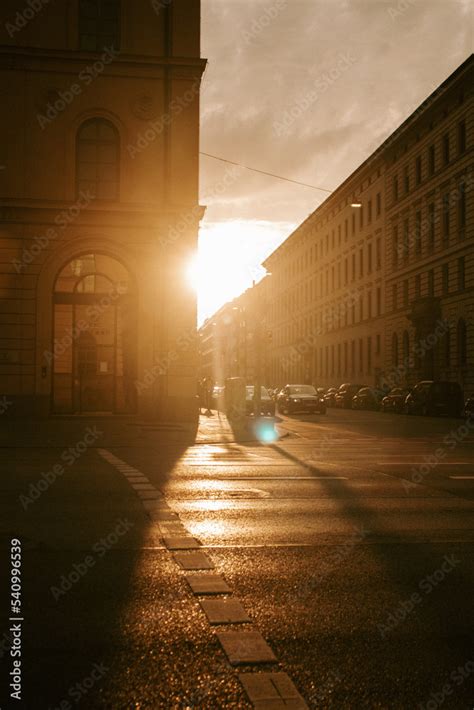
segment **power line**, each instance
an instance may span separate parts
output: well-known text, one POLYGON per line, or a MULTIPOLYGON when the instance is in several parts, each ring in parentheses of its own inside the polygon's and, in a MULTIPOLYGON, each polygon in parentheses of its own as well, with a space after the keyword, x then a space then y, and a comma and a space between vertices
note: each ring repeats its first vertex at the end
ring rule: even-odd
POLYGON ((295 184, 326 192, 331 193, 334 191, 325 188, 319 187, 284 177, 268 172, 244 165, 240 163, 229 160, 216 156, 206 153, 201 151, 200 154, 213 159, 233 165, 241 167, 251 171, 255 172, 295 184))

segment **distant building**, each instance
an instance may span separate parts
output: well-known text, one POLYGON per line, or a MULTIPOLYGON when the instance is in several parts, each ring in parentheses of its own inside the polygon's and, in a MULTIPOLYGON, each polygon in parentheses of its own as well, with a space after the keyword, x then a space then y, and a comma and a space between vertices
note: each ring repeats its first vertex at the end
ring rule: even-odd
POLYGON ((198 227, 203 211, 198 202, 199 92, 205 61, 200 58, 200 1, 98 0, 40 3, 3 0, 0 10, 0 88, 2 96, 0 159, 0 392, 6 395, 12 413, 137 413, 143 416, 188 420, 196 415, 196 298, 185 280, 186 264, 196 248, 198 227))
POLYGON ((266 282, 265 328, 273 335, 267 346, 266 383, 283 385, 289 381, 329 386, 349 381, 375 385, 400 383, 411 384, 423 378, 444 378, 457 381, 469 392, 474 392, 474 59, 472 54, 437 90, 265 260, 264 265, 272 275, 266 282))

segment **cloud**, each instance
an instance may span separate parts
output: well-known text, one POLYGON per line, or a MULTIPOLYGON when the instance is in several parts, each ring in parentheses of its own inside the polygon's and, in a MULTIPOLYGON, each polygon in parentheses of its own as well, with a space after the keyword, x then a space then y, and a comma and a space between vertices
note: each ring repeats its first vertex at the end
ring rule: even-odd
MULTIPOLYGON (((466 0, 275 0, 202 0, 202 54, 210 59, 202 90, 201 150, 299 181, 334 189, 364 161, 471 52, 473 8, 466 0), (297 107, 306 103, 306 108, 280 132, 275 127, 297 107), (340 70, 342 58, 346 57, 346 68, 340 70), (308 99, 316 90, 317 98, 308 99)), ((208 207, 205 220, 212 222, 235 220, 265 221, 269 223, 298 224, 323 201, 328 194, 245 171, 223 192, 214 196, 212 187, 224 176, 226 165, 202 156, 201 171, 201 199, 208 207)), ((281 241, 288 235, 282 232, 281 241)))

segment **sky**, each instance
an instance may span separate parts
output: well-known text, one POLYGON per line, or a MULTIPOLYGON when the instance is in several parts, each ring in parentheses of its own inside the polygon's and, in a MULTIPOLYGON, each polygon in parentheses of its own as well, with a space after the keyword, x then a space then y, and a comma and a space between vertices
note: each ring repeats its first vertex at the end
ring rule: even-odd
MULTIPOLYGON (((469 0, 202 0, 202 55, 208 59, 201 95, 201 151, 327 190, 333 190, 385 140, 449 74, 473 52, 474 4, 469 0)), ((208 207, 200 229, 197 280, 200 322, 262 277, 261 263, 330 193, 286 182, 227 164, 201 155, 200 202, 208 207)))

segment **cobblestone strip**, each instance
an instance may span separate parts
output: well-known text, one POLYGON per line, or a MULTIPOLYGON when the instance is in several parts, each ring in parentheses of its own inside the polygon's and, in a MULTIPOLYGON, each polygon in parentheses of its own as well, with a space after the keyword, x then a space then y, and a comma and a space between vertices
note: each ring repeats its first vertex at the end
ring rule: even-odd
MULTIPOLYGON (((193 571, 201 573, 184 576, 211 626, 234 626, 251 625, 252 621, 238 599, 233 596, 232 590, 221 575, 202 571, 214 569, 214 562, 200 549, 201 543, 189 533, 180 521, 179 515, 169 507, 163 495, 147 478, 142 472, 123 461, 105 449, 98 449, 99 454, 128 480, 140 499, 149 518, 158 525, 165 546, 173 555, 175 561, 183 571, 193 571), (198 599, 208 595, 225 595, 218 599, 198 599)), ((255 672, 239 673, 239 679, 250 701, 256 710, 278 709, 303 710, 309 708, 287 674, 282 672, 255 672)), ((247 631, 235 630, 215 631, 216 635, 231 666, 278 663, 278 659, 259 631, 251 629, 247 631)))

